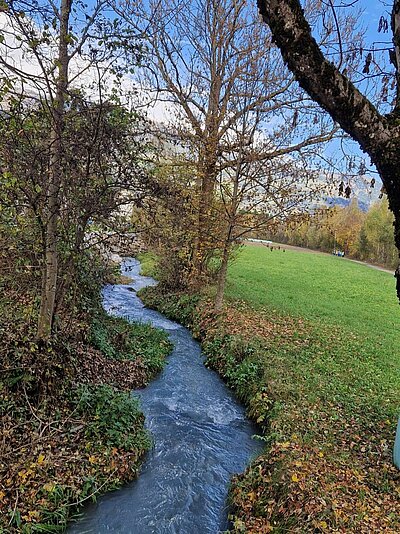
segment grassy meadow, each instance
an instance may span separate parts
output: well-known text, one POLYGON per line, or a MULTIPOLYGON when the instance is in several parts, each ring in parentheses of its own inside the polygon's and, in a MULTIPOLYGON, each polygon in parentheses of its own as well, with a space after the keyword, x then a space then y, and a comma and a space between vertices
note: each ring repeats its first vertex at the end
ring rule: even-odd
MULTIPOLYGON (((306 320, 314 338, 319 336, 325 350, 340 351, 338 363, 345 378, 359 372, 355 379, 368 389, 374 383, 377 388, 372 392, 378 396, 386 391, 392 398, 391 408, 396 412, 400 407, 400 306, 396 296, 394 275, 338 257, 304 251, 278 250, 270 251, 267 247, 245 246, 240 252, 236 262, 230 266, 227 296, 232 302, 242 300, 255 309, 274 317, 288 315, 306 320), (368 384, 369 377, 372 382, 368 384)), ((385 403, 383 394, 380 400, 385 403)))
POLYGON ((257 246, 245 246, 229 269, 227 293, 230 321, 236 325, 231 332, 242 335, 253 348, 245 361, 242 357, 231 358, 232 350, 226 343, 222 364, 217 350, 210 350, 210 363, 226 377, 238 376, 245 365, 255 365, 257 378, 252 381, 249 375, 244 381, 246 393, 252 392, 247 403, 251 415, 255 403, 259 422, 268 419, 275 442, 268 454, 262 457, 233 485, 234 522, 236 532, 396 532, 400 531, 399 515, 400 475, 392 466, 391 454, 400 402, 400 310, 395 291, 395 281, 392 275, 337 257, 303 251, 280 250, 257 246), (256 400, 263 397, 274 407, 265 415, 256 400))
POLYGON ((393 275, 339 257, 305 251, 279 250, 270 251, 267 247, 257 246, 245 246, 241 251, 235 263, 230 267, 229 274, 228 297, 247 301, 257 308, 267 306, 279 313, 293 314, 306 318, 344 326, 355 332, 365 334, 370 338, 382 343, 386 352, 400 348, 400 308, 395 291, 395 280, 393 275))

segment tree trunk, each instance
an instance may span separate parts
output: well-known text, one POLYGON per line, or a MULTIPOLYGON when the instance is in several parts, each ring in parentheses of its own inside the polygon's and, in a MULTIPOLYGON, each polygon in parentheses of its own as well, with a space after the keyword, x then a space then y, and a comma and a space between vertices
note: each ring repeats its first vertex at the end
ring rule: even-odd
POLYGON ((211 146, 205 151, 208 152, 201 161, 199 168, 199 179, 198 183, 199 193, 197 223, 196 235, 193 250, 193 268, 192 277, 194 285, 201 286, 206 269, 206 261, 207 253, 210 248, 210 242, 212 231, 212 210, 214 195, 216 175, 216 148, 211 146))
POLYGON ((49 140, 50 151, 49 164, 49 182, 46 203, 46 212, 47 218, 45 231, 44 260, 42 281, 41 303, 38 324, 37 335, 40 340, 44 341, 48 340, 52 332, 57 288, 58 268, 58 254, 57 250, 58 240, 58 223, 60 208, 60 192, 62 169, 62 138, 65 97, 68 84, 68 67, 69 63, 68 50, 69 18, 72 4, 72 0, 61 0, 60 29, 58 59, 58 78, 56 84, 56 93, 51 106, 52 124, 49 140))
POLYGON ((220 270, 218 276, 217 291, 214 308, 215 312, 219 312, 222 310, 223 304, 226 281, 228 265, 230 248, 230 244, 225 242, 220 270))
MULTIPOLYGON (((44 249, 44 257, 43 276, 41 302, 37 334, 39 339, 45 340, 49 338, 52 329, 57 286, 58 263, 57 246, 57 226, 59 210, 58 200, 59 192, 59 177, 56 175, 52 175, 50 171, 50 181, 47 202, 47 206, 48 218, 47 222, 44 249)), ((50 162, 50 170, 53 167, 50 162)))

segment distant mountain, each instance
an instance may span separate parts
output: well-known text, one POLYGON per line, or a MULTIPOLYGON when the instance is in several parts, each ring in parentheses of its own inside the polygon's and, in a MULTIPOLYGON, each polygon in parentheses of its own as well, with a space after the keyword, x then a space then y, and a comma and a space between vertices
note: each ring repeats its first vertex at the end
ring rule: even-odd
MULTIPOLYGON (((365 212, 368 211, 372 204, 378 200, 381 190, 382 184, 379 178, 375 178, 376 181, 373 188, 371 184, 372 177, 368 176, 361 176, 351 179, 350 183, 351 193, 349 200, 343 196, 339 196, 339 185, 343 178, 338 175, 334 177, 335 183, 337 182, 337 186, 330 187, 329 195, 327 195, 323 201, 318 202, 319 206, 323 205, 345 207, 349 205, 352 199, 356 198, 360 209, 365 212), (335 193, 335 189, 337 189, 337 196, 335 193)), ((321 176, 321 181, 325 179, 321 176)))
MULTIPOLYGON (((326 203, 331 207, 337 206, 339 207, 343 207, 343 208, 348 206, 354 197, 348 199, 341 197, 326 198, 326 203)), ((359 208, 364 212, 367 212, 373 202, 369 199, 365 200, 354 195, 355 196, 356 196, 359 208)))

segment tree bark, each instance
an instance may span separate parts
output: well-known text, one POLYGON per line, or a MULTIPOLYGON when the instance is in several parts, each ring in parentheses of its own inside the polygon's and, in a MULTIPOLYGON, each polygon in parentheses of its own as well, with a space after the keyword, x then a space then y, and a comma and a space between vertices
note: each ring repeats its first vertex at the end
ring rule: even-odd
POLYGON ((45 230, 44 255, 44 261, 42 279, 41 305, 39 314, 37 334, 38 338, 44 341, 48 340, 51 335, 53 323, 57 289, 58 269, 58 253, 57 249, 58 243, 58 223, 60 208, 60 191, 62 171, 62 139, 65 97, 68 85, 68 68, 69 64, 68 49, 69 20, 72 0, 62 0, 60 14, 60 30, 58 56, 57 60, 58 66, 58 77, 56 82, 55 95, 50 111, 52 116, 52 125, 49 137, 49 183, 47 193, 46 206, 47 222, 45 230))
POLYGON ((212 213, 217 171, 217 146, 213 143, 206 142, 199 159, 198 167, 199 179, 197 184, 198 190, 198 205, 196 237, 194 245, 193 256, 193 268, 192 277, 194 285, 202 286, 202 278, 205 273, 207 260, 207 253, 210 249, 210 239, 212 232, 212 213))

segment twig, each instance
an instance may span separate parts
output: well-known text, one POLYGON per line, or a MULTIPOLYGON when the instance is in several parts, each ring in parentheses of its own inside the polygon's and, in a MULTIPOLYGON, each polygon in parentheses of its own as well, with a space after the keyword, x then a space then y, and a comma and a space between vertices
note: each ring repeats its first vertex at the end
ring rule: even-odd
POLYGON ((10 526, 12 522, 14 519, 19 498, 19 493, 17 489, 16 491, 17 495, 14 507, 10 520, 8 524, 10 526))
POLYGON ((84 502, 100 492, 103 487, 107 484, 118 470, 116 468, 105 481, 94 491, 89 495, 75 502, 64 505, 67 507, 78 506, 84 502))
POLYGON ((25 386, 23 386, 24 395, 29 407, 32 414, 42 426, 43 425, 45 424, 44 421, 39 418, 36 414, 28 398, 26 391, 25 386))

